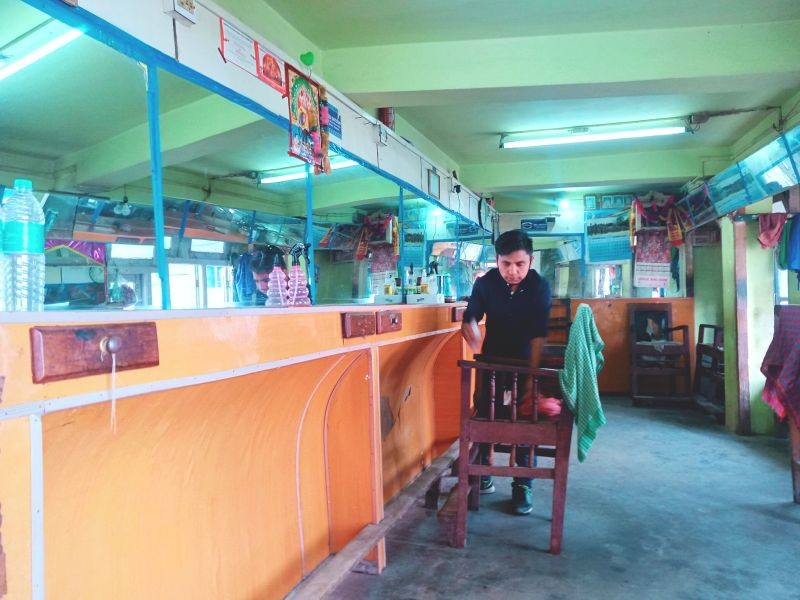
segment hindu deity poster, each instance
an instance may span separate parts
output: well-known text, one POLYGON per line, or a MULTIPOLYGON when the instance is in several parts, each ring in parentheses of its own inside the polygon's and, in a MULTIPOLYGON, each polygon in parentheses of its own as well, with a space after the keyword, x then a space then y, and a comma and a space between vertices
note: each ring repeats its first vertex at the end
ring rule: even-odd
POLYGON ((288 97, 290 126, 289 130, 290 142, 289 154, 296 157, 305 162, 318 166, 322 165, 322 157, 319 115, 319 86, 305 77, 290 65, 285 64, 288 97))

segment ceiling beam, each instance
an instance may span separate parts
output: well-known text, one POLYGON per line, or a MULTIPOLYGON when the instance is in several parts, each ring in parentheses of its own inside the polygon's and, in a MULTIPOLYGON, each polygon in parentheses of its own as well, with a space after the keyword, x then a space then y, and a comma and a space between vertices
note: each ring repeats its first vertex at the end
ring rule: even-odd
POLYGON ((509 163, 494 163, 462 165, 462 176, 476 192, 492 192, 520 188, 548 188, 617 185, 627 182, 677 182, 684 183, 696 177, 712 175, 729 164, 731 159, 729 148, 700 148, 689 150, 671 150, 617 154, 608 154, 552 160, 548 159, 509 163))
POLYGON ((436 42, 336 49, 325 52, 325 73, 328 80, 344 93, 367 105, 407 106, 495 100, 508 102, 511 89, 528 98, 586 97, 611 91, 624 92, 625 84, 636 83, 652 87, 653 93, 710 92, 739 87, 742 79, 756 75, 767 78, 800 71, 797 58, 800 53, 800 20, 781 22, 655 30, 603 32, 517 38, 436 42))

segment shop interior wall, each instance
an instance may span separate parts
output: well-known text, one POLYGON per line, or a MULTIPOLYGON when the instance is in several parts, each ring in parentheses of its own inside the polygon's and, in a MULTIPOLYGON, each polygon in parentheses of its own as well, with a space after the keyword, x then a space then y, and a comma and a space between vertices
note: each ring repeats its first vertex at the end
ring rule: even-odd
POLYGON ((690 358, 693 372, 694 362, 695 337, 694 308, 695 302, 694 298, 669 298, 659 299, 622 298, 618 299, 581 299, 571 303, 573 318, 581 302, 587 304, 592 310, 599 334, 605 343, 603 353, 605 365, 598 378, 600 393, 625 394, 630 393, 630 346, 629 305, 647 302, 655 305, 667 303, 672 305, 672 325, 688 325, 689 331, 690 358))
POLYGON ((723 327, 722 271, 722 255, 721 246, 718 244, 710 246, 694 246, 693 251, 694 274, 695 314, 696 329, 695 334, 697 336, 700 324, 708 324, 723 327))

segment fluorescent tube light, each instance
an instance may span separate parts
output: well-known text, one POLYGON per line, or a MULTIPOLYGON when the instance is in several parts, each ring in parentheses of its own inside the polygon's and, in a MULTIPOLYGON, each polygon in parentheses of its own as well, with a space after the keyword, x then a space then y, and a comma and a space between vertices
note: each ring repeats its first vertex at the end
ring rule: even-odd
POLYGON ((684 133, 688 130, 685 126, 668 126, 643 129, 596 133, 579 133, 562 136, 506 141, 501 141, 501 148, 515 148, 536 147, 552 145, 560 145, 590 142, 672 135, 684 133))
MULTIPOLYGON (((13 49, 7 48, 3 51, 11 56, 11 61, 0 68, 0 81, 5 79, 38 61, 73 41, 84 34, 80 29, 70 29, 69 30, 21 56, 15 59, 13 49)), ((32 35, 37 33, 42 30, 35 30, 32 35)))
MULTIPOLYGON (((295 173, 280 175, 265 177, 259 180, 261 184, 266 184, 283 182, 303 179, 307 176, 304 171, 295 173)), ((358 163, 352 160, 346 160, 337 162, 331 164, 331 170, 335 170, 345 168, 356 166, 358 163)))

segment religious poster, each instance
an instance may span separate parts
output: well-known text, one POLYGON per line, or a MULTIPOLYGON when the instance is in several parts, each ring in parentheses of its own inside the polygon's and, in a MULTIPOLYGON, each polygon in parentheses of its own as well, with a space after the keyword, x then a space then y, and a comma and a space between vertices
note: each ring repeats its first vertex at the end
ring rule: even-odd
POLYGON ((257 77, 271 86, 282 94, 285 94, 286 87, 284 79, 285 67, 284 61, 279 58, 261 45, 256 40, 255 45, 255 53, 257 77))
POLYGON ((666 229, 655 229, 653 230, 644 230, 637 232, 636 237, 637 242, 635 256, 634 279, 634 287, 646 287, 665 288, 670 286, 671 245, 667 237, 666 229))
POLYGON ((285 70, 289 109, 289 117, 290 125, 289 129, 290 143, 289 154, 305 162, 321 167, 322 163, 321 137, 319 123, 319 86, 305 77, 290 65, 286 63, 285 70))
POLYGON ((219 51, 225 61, 236 65, 252 75, 256 76, 255 40, 229 23, 220 18, 220 46, 219 51))

